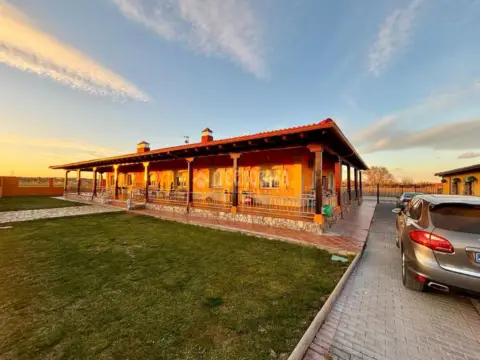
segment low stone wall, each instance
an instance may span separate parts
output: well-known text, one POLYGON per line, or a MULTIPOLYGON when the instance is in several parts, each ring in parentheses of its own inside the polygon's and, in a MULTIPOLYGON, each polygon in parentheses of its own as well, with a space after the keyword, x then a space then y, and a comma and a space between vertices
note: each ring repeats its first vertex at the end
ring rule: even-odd
POLYGON ((256 215, 240 213, 235 213, 224 211, 212 210, 197 208, 190 208, 187 214, 186 207, 164 205, 151 203, 146 203, 146 209, 160 211, 164 211, 208 218, 219 220, 224 220, 229 221, 263 225, 271 227, 294 229, 295 230, 310 232, 316 234, 321 234, 323 231, 323 226, 324 225, 308 221, 297 220, 281 218, 263 215, 256 215))

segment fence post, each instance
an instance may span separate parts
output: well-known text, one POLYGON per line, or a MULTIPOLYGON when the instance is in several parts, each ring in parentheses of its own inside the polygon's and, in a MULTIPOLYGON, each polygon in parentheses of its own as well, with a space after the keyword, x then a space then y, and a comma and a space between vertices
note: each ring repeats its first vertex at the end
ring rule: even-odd
POLYGON ((380 184, 377 184, 377 204, 380 203, 379 198, 379 192, 380 184))

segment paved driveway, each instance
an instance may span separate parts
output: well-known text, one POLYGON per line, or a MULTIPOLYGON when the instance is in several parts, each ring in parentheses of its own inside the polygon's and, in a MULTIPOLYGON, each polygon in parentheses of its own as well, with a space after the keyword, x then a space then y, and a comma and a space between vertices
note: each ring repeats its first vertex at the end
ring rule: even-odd
POLYGON ((123 211, 122 209, 97 205, 92 205, 90 206, 78 206, 59 208, 40 209, 16 211, 12 211, 0 212, 0 224, 14 222, 35 220, 42 219, 75 216, 109 212, 114 212, 123 211))
POLYGON ((441 293, 419 293, 408 290, 402 285, 400 256, 394 240, 395 217, 391 212, 392 204, 378 204, 374 219, 369 235, 367 248, 357 270, 352 275, 327 320, 318 333, 303 360, 330 358, 324 354, 330 354, 332 359, 445 359, 480 360, 480 317, 469 299, 441 293))

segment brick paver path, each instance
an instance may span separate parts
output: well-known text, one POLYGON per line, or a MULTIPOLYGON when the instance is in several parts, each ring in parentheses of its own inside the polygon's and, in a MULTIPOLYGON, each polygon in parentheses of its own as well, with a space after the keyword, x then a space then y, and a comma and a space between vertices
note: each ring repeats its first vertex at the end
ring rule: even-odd
POLYGON ((42 209, 28 210, 16 211, 0 212, 0 224, 5 223, 51 218, 83 215, 99 213, 123 211, 122 210, 114 207, 108 207, 97 205, 91 205, 89 206, 79 206, 59 208, 42 209))
POLYGON ((265 225, 250 223, 229 221, 212 218, 208 218, 164 211, 144 210, 135 210, 136 213, 152 216, 164 219, 178 221, 197 225, 210 227, 233 231, 240 231, 268 238, 282 239, 295 242, 311 244, 333 253, 346 254, 357 254, 362 248, 366 239, 368 231, 375 207, 375 202, 363 202, 360 206, 352 210, 346 214, 344 219, 340 220, 329 230, 325 234, 321 235, 290 229, 270 227, 265 225))
POLYGON ((394 206, 387 204, 379 204, 375 212, 374 222, 370 231, 366 250, 357 269, 352 275, 337 302, 305 355, 304 360, 321 359, 327 358, 352 360, 357 359, 425 359, 480 360, 480 316, 468 299, 457 296, 440 293, 420 293, 405 289, 401 281, 401 264, 399 251, 395 245, 394 223, 395 219, 391 211, 394 206), (322 355, 328 353, 331 357, 322 355))

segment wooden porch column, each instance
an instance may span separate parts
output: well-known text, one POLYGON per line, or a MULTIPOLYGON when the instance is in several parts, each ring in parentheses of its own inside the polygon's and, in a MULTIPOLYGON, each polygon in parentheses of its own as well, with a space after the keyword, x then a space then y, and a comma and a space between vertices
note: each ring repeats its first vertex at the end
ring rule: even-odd
POLYGON ((64 188, 64 197, 67 193, 68 189, 68 175, 70 171, 68 170, 65 171, 64 188))
POLYGON ((354 168, 354 184, 355 196, 355 200, 357 200, 359 199, 358 184, 358 169, 354 168))
POLYGON ((349 164, 347 164, 347 186, 348 198, 348 202, 350 205, 352 201, 351 194, 351 168, 349 164))
POLYGON ((314 165, 315 179, 315 209, 314 222, 320 223, 324 223, 323 210, 323 181, 322 183, 323 175, 323 149, 322 145, 318 144, 312 144, 308 146, 309 150, 314 153, 315 159, 314 165))
POLYGON ((341 192, 342 176, 342 162, 340 158, 338 158, 338 160, 335 164, 334 173, 335 171, 335 189, 337 197, 337 207, 339 207, 341 211, 342 209, 342 196, 341 192))
POLYGON ((238 159, 240 158, 241 154, 237 153, 231 153, 230 156, 233 161, 233 179, 232 200, 232 213, 236 213, 237 208, 238 204, 238 185, 239 181, 238 166, 238 159))
POLYGON ((81 171, 79 168, 77 171, 77 194, 80 195, 81 185, 81 171))
POLYGON ((97 194, 97 168, 95 167, 93 167, 93 196, 96 196, 97 194))
POLYGON ((362 171, 359 171, 359 190, 360 194, 359 198, 362 199, 363 199, 362 186, 362 171))
POLYGON ((113 165, 114 171, 115 193, 115 199, 118 199, 118 171, 119 165, 113 165))
POLYGON ((187 176, 187 212, 189 208, 189 207, 193 200, 193 165, 194 157, 190 157, 192 158, 186 158, 187 163, 188 167, 187 176))
POLYGON ((145 201, 148 202, 149 196, 148 192, 149 190, 150 181, 149 170, 149 162, 143 162, 144 168, 144 172, 145 190, 145 201))

